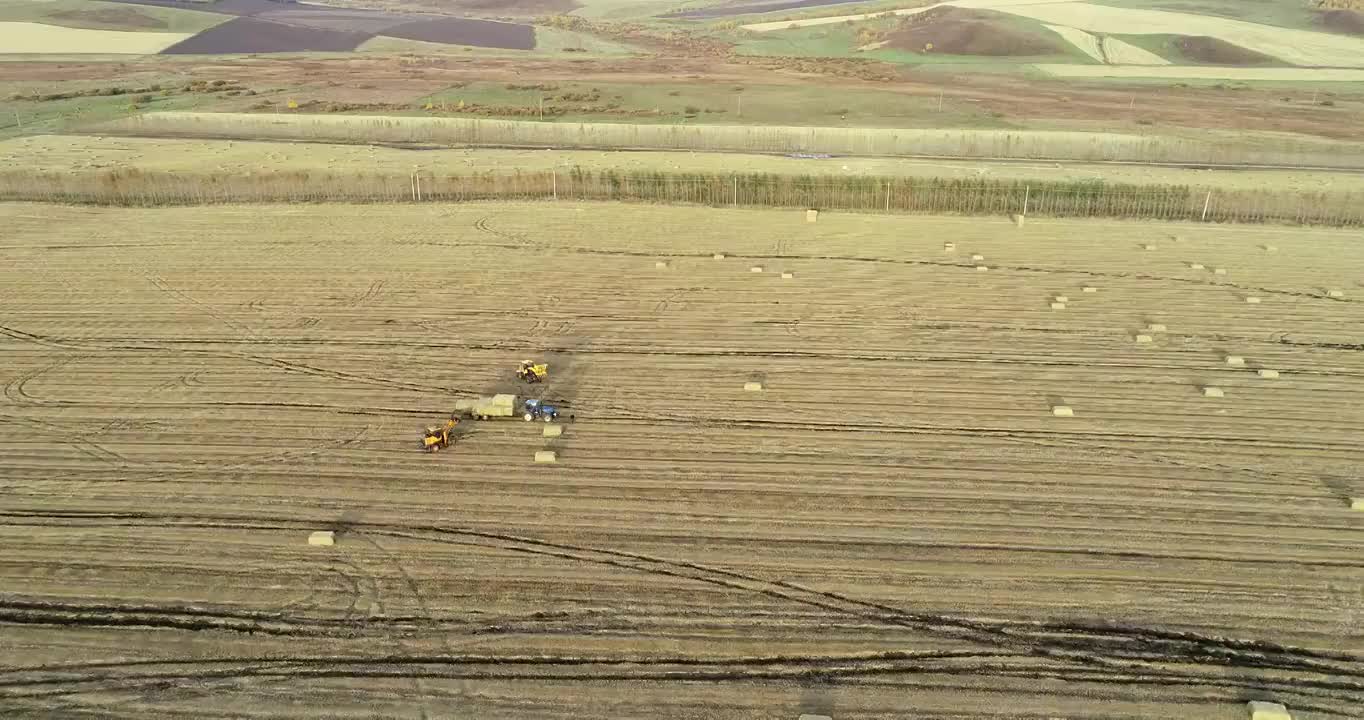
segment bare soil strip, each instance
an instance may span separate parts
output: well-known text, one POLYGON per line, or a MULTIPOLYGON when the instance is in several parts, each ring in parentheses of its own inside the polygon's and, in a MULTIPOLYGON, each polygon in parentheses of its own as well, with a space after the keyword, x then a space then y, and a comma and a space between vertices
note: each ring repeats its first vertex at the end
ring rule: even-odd
POLYGON ((439 18, 418 20, 388 28, 381 33, 386 36, 429 42, 510 49, 530 50, 535 47, 534 28, 529 25, 461 18, 439 18))
POLYGON ((371 33, 322 29, 282 23, 250 17, 239 17, 209 29, 164 49, 162 54, 231 54, 317 51, 322 52, 342 52, 352 50, 373 37, 371 33))

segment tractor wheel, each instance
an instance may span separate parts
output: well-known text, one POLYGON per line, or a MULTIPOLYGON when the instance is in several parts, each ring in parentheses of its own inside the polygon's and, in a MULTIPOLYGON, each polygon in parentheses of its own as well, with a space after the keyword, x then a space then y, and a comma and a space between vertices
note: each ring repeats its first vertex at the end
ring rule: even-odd
POLYGON ((543 418, 545 423, 550 423, 558 417, 549 415, 551 414, 546 414, 543 418))
POLYGON ((523 416, 525 421, 529 422, 529 421, 533 421, 534 417, 532 413, 525 413, 523 416))

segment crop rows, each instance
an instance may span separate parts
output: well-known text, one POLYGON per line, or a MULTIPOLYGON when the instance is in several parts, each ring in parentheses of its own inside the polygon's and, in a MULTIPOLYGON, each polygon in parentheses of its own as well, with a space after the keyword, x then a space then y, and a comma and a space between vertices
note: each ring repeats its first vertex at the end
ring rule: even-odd
POLYGON ((1360 518, 1351 512, 1364 425, 1357 240, 1341 231, 1114 223, 927 218, 700 209, 567 203, 395 206, 253 206, 143 210, 4 204, 0 390, 0 546, 0 704, 33 714, 319 717, 465 709, 477 717, 746 716, 882 717, 911 709, 933 717, 1241 718, 1245 698, 1275 696, 1310 720, 1349 717, 1364 699, 1360 518), (427 456, 416 449, 420 429, 447 416, 457 397, 519 389, 510 371, 524 357, 547 358, 552 379, 534 391, 574 415, 558 440, 519 420, 462 424, 449 452, 427 456), (305 545, 315 529, 339 530, 333 549, 305 545), (1131 338, 1150 322, 1168 326, 1147 346, 1131 338), (561 453, 556 466, 530 462, 546 446, 561 453), (1059 400, 1076 409, 1073 419, 1050 415, 1059 400))

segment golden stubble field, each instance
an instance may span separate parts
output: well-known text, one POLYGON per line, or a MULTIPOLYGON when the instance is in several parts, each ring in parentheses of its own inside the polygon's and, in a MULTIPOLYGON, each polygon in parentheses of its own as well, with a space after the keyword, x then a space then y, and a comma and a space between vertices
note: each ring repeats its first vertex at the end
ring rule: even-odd
POLYGON ((301 206, 123 210, 0 205, 0 498, 0 706, 16 716, 195 717, 793 718, 804 712, 853 717, 1241 719, 1246 699, 1278 698, 1306 719, 1351 718, 1364 701, 1364 513, 1355 511, 1364 424, 1364 253, 1355 234, 1301 229, 1032 221, 1023 229, 989 219, 827 215, 809 225, 801 213, 568 204, 301 206), (547 357, 554 375, 536 394, 565 404, 576 418, 556 441, 520 419, 465 425, 449 453, 418 452, 419 429, 448 415, 457 397, 517 388, 510 372, 522 357, 547 357), (340 530, 335 548, 307 546, 309 531, 340 530), (547 446, 561 454, 556 466, 531 462, 547 446))

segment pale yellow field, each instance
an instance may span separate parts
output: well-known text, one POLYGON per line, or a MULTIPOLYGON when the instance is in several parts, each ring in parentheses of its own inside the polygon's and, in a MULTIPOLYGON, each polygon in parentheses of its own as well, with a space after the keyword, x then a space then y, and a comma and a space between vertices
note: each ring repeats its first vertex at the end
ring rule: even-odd
POLYGON ((1116 183, 1181 185, 1227 189, 1281 189, 1308 192, 1364 191, 1364 173, 1254 170, 1240 171, 1192 169, 1113 164, 1003 162, 841 157, 826 159, 799 159, 782 156, 721 153, 474 149, 406 150, 390 147, 247 141, 165 139, 82 136, 30 136, 0 142, 0 164, 53 171, 128 168, 181 171, 251 172, 258 170, 349 170, 360 172, 420 169, 441 174, 585 169, 600 170, 695 172, 715 173, 727 171, 817 175, 976 178, 1055 181, 1100 180, 1116 183))
POLYGON ((1256 80, 1289 82, 1364 82, 1364 69, 1326 69, 1270 67, 1223 67, 1201 66, 1135 66, 1048 64, 1036 64, 1035 67, 1051 75, 1062 77, 1104 77, 1127 78, 1192 79, 1256 80))
POLYGON ((207 718, 783 719, 814 712, 846 720, 898 718, 1244 720, 1246 698, 1278 699, 1300 720, 1348 720, 1364 703, 1364 518, 1346 499, 1362 493, 1364 252, 1357 233, 1293 229, 1042 221, 822 214, 613 205, 476 203, 420 206, 268 206, 127 210, 0 204, 0 706, 12 717, 207 718), (554 400, 575 416, 556 440, 520 419, 463 424, 447 453, 419 452, 420 429, 447 417, 458 398, 499 390, 554 400), (546 358, 550 381, 531 389, 511 376, 521 358, 546 358), (338 530, 335 547, 308 547, 309 531, 338 530), (536 466, 533 453, 549 447, 561 462, 536 466), (1149 345, 1132 337, 1156 322, 1149 345))
POLYGON ((1102 50, 1108 64, 1121 65, 1171 65, 1169 61, 1151 52, 1127 42, 1111 37, 1104 37, 1101 42, 1102 50))
POLYGON ((1049 24, 1045 26, 1056 33, 1086 54, 1098 61, 1116 65, 1170 65, 1169 61, 1155 54, 1126 42, 1110 37, 1099 37, 1079 29, 1062 25, 1049 24))
POLYGON ((160 32, 131 32, 74 28, 27 22, 0 22, 0 54, 154 54, 191 36, 192 34, 160 32))
POLYGON ((1049 24, 1045 26, 1059 35, 1090 57, 1100 62, 1105 62, 1105 57, 1097 37, 1087 32, 1066 26, 1049 24))

